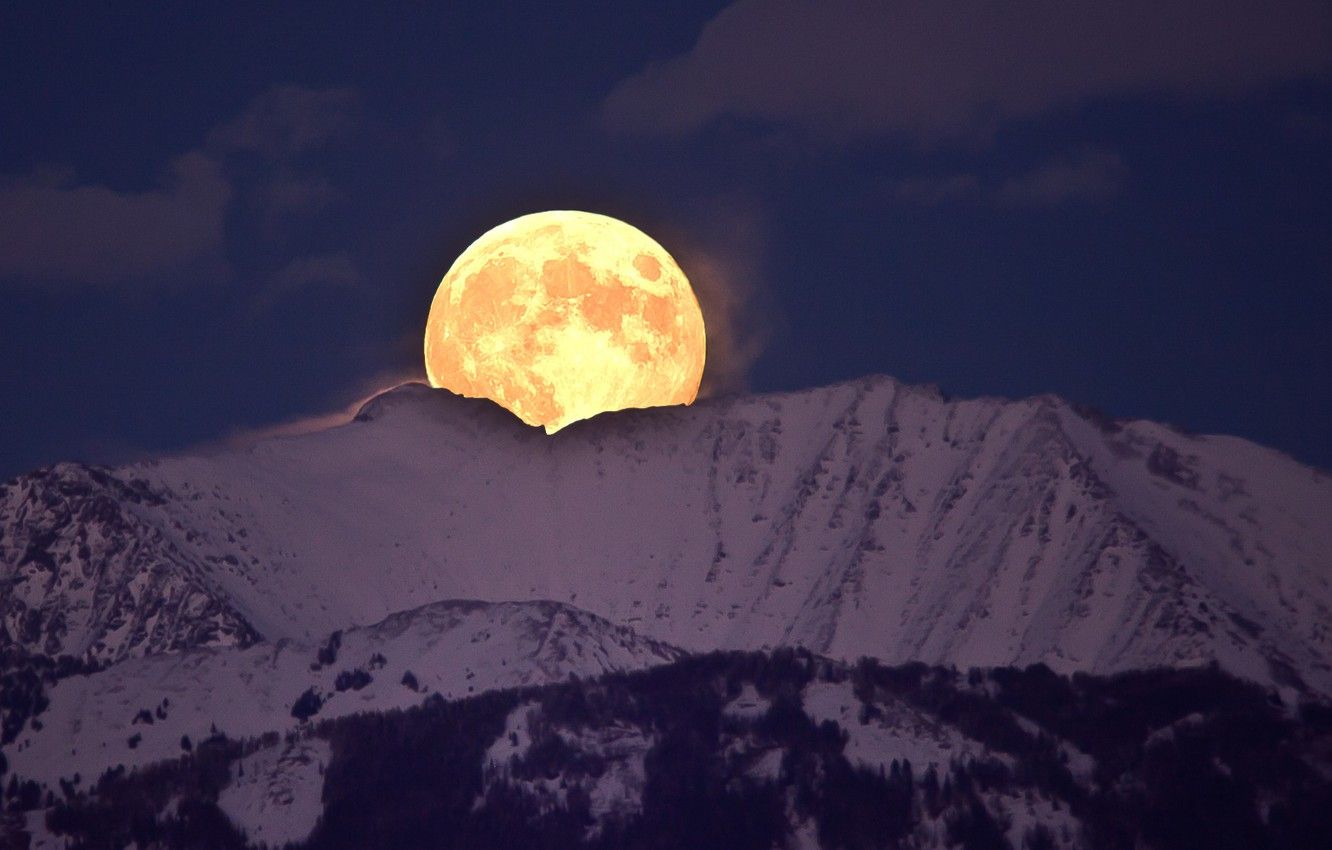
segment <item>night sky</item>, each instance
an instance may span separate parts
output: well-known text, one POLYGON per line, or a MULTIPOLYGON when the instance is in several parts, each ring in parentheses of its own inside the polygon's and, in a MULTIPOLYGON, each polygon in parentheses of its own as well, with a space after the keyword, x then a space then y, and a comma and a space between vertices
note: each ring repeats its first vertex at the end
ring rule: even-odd
POLYGON ((479 3, 388 15, 365 4, 174 4, 135 13, 79 4, 10 3, 0 17, 0 479, 60 459, 113 462, 223 439, 340 409, 377 388, 421 375, 420 338, 434 288, 454 257, 491 225, 537 209, 585 209, 621 217, 659 239, 696 283, 710 329, 708 392, 792 390, 881 372, 961 396, 1055 393, 1113 414, 1244 436, 1332 469, 1332 7, 1325 0, 946 3, 872 2, 616 3, 479 3))

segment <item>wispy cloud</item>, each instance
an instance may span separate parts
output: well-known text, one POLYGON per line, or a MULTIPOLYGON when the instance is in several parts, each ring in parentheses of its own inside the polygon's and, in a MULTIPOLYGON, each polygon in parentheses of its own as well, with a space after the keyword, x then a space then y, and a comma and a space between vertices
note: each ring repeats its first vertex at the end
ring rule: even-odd
POLYGON ((315 289, 331 289, 354 292, 362 287, 362 278, 351 257, 345 253, 329 253, 308 256, 295 259, 279 270, 255 298, 253 306, 256 310, 266 310, 282 299, 315 289))
POLYGON ((649 66, 615 86, 604 103, 604 118, 612 129, 645 133, 688 134, 726 117, 797 127, 819 141, 871 136, 899 136, 924 142, 983 136, 1000 124, 1093 98, 1161 94, 1195 97, 1239 95, 1273 83, 1327 71, 1332 60, 1332 19, 1325 0, 1224 0, 1203 4, 1188 0, 1095 0, 921 3, 914 0, 739 0, 710 20, 689 52, 649 66))
POLYGON ((210 146, 232 151, 248 151, 275 159, 293 156, 325 145, 350 133, 355 126, 360 107, 360 95, 352 88, 315 89, 294 85, 277 86, 255 98, 240 115, 216 128, 209 136, 210 146))
POLYGON ((996 189, 995 196, 1000 203, 1016 206, 1052 207, 1072 202, 1095 202, 1107 200, 1118 194, 1128 175, 1128 169, 1122 158, 1116 153, 1102 150, 1088 150, 1073 156, 1052 161, 1027 172, 1004 180, 996 189))
POLYGON ((980 180, 976 175, 967 173, 957 173, 938 176, 914 176, 894 182, 892 187, 894 196, 899 200, 929 206, 935 206, 958 200, 971 200, 980 196, 982 190, 980 180))
POLYGON ((761 268, 767 242, 761 211, 752 201, 731 196, 710 198, 693 214, 694 227, 687 233, 663 233, 666 245, 690 280, 705 320, 707 353, 700 397, 705 397, 748 389, 749 374, 768 344, 775 320, 760 291, 761 268))
POLYGON ((342 196, 328 179, 319 175, 300 174, 285 170, 280 170, 264 183, 256 188, 265 214, 273 219, 294 215, 321 212, 332 205, 342 196))
POLYGON ((193 451, 206 451, 216 447, 240 447, 252 445, 268 439, 312 433, 347 424, 367 401, 384 392, 404 383, 426 381, 423 366, 413 369, 404 369, 381 372, 355 384, 341 395, 346 401, 336 403, 328 410, 265 425, 233 431, 214 443, 199 447, 193 451))
MULTIPOLYGON (((70 168, 46 168, 25 175, 0 175, 0 283, 35 287, 117 285, 123 288, 147 288, 172 282, 171 273, 181 272, 195 262, 213 260, 221 266, 225 249, 227 220, 237 196, 269 217, 323 210, 339 196, 325 178, 290 161, 299 154, 343 140, 352 129, 359 114, 359 99, 352 89, 314 90, 297 86, 281 86, 258 96, 238 116, 221 124, 209 136, 207 144, 171 159, 158 186, 135 191, 116 190, 96 182, 79 182, 70 168), (237 154, 257 154, 266 165, 248 170, 248 176, 229 166, 237 154)), ((293 275, 314 273, 315 267, 297 262, 278 273, 277 280, 291 282, 293 275)), ((320 271, 326 280, 346 284, 348 271, 325 264, 320 271)), ((202 279, 198 275, 176 274, 176 283, 202 279)))
POLYGON ((999 206, 1049 208, 1078 203, 1088 204, 1108 201, 1120 193, 1129 174, 1128 166, 1117 153, 1100 149, 1089 149, 1059 157, 1025 171, 1004 177, 987 177, 972 173, 914 176, 895 181, 890 185, 892 195, 901 202, 929 206, 937 206, 958 202, 981 203, 999 206))
POLYGON ((195 151, 173 159, 159 188, 138 192, 120 192, 99 184, 78 184, 68 171, 9 178, 0 184, 0 278, 45 285, 55 281, 76 285, 116 284, 177 269, 197 259, 220 252, 223 241, 225 216, 233 191, 217 160, 195 151))

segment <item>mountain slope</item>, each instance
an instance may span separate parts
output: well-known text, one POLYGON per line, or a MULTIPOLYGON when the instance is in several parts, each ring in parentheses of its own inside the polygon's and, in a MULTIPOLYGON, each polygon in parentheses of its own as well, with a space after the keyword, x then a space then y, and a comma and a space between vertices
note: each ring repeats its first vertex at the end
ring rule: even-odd
POLYGON ((184 531, 185 546, 176 546, 171 531, 157 526, 165 501, 145 480, 75 464, 60 464, 0 486, 0 646, 18 644, 28 650, 49 655, 76 655, 100 662, 197 646, 245 646, 260 637, 212 583, 206 563, 190 544, 191 532, 184 531))
POLYGON ((1303 721, 1259 688, 1208 668, 1065 678, 1039 666, 964 674, 920 665, 840 664, 799 652, 700 654, 645 670, 425 704, 407 711, 349 716, 304 727, 280 740, 207 742, 187 757, 108 777, 93 787, 62 788, 47 810, 27 812, 28 832, 58 832, 38 847, 150 845, 165 848, 278 846, 290 840, 310 850, 481 848, 813 848, 1180 848, 1327 848, 1332 842, 1331 730, 1324 707, 1305 706, 1303 721))
POLYGON ((301 702, 303 719, 321 719, 414 706, 434 694, 451 700, 488 690, 560 682, 574 675, 585 678, 675 661, 682 653, 577 609, 554 602, 500 603, 445 601, 398 613, 372 626, 340 632, 314 645, 284 641, 247 647, 208 648, 126 660, 94 673, 61 679, 47 694, 51 704, 4 750, 13 773, 54 787, 58 779, 79 774, 90 780, 115 765, 135 766, 177 757, 190 747, 219 732, 234 739, 284 732, 300 725, 293 708, 301 702))
MULTIPOLYGON (((1191 436, 1148 422, 1117 422, 1079 411, 1058 398, 947 400, 933 390, 872 378, 798 393, 722 399, 696 405, 602 416, 547 437, 491 405, 412 384, 382 394, 346 426, 205 456, 178 457, 99 474, 152 495, 126 506, 135 540, 160 539, 165 559, 264 639, 305 639, 444 598, 565 601, 688 650, 799 645, 836 656, 988 666, 1044 661, 1058 670, 1106 671, 1212 661, 1253 680, 1331 693, 1332 481, 1276 452, 1233 438, 1191 436)), ((104 644, 110 653, 135 654, 153 642, 91 623, 43 646, 69 652, 104 644)), ((27 478, 10 485, 2 540, 17 540, 41 520, 21 497, 27 478)), ((65 603, 21 568, 10 576, 18 609, 61 608, 65 603)), ((103 554, 73 552, 61 570, 86 575, 108 570, 103 554)))

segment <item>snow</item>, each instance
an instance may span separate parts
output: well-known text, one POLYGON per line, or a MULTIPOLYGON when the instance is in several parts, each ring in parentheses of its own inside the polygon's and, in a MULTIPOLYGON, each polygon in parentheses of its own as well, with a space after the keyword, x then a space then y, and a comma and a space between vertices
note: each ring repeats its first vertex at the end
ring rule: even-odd
POLYGON ((763 781, 776 781, 780 779, 782 762, 784 757, 784 749, 772 748, 763 751, 753 760, 746 773, 750 778, 763 781))
MULTIPOLYGON (((447 698, 671 661, 679 652, 799 645, 835 658, 989 666, 1042 662, 1063 673, 1217 662, 1232 672, 1280 689, 1289 705, 1301 689, 1332 694, 1332 479, 1283 455, 1234 438, 1187 436, 1155 423, 1093 420, 1057 398, 946 400, 933 390, 872 378, 795 393, 713 399, 692 406, 604 415, 547 437, 490 404, 411 384, 377 397, 350 423, 323 431, 112 469, 63 464, 0 486, 0 628, 33 652, 77 654, 118 664, 55 684, 40 730, 28 727, 4 750, 13 773, 42 781, 179 756, 182 735, 199 742, 216 728, 234 739, 296 728, 290 707, 309 688, 325 699, 317 718, 408 707, 435 692, 447 698), (317 649, 333 630, 344 630, 336 664, 315 665, 317 649), (373 678, 363 689, 336 690, 337 675, 358 668, 373 678)), ((806 712, 848 729, 847 754, 865 765, 946 763, 966 744, 902 704, 863 725, 848 685, 822 682, 806 690, 806 712)), ((591 790, 602 812, 632 800, 637 769, 628 743, 623 770, 591 790)), ((736 719, 760 717, 767 703, 751 686, 725 709, 736 719)), ((1091 771, 1090 758, 1065 745, 1072 771, 1091 771)))
POLYGON ((1144 749, 1159 743, 1168 743, 1174 741, 1177 732, 1181 729, 1200 724, 1205 721, 1205 716, 1198 712, 1193 712, 1172 723, 1154 730, 1148 735, 1144 742, 1144 749))
MULTIPOLYGON (((124 467, 94 493, 139 482, 162 501, 118 499, 122 518, 109 537, 136 540, 133 552, 91 547, 81 574, 134 577, 136 563, 165 565, 142 593, 171 595, 155 616, 199 606, 214 625, 205 630, 176 619, 106 619, 94 590, 24 573, 3 616, 11 631, 26 609, 52 606, 68 614, 69 633, 49 638, 73 647, 109 640, 108 653, 158 651, 174 632, 196 642, 242 641, 247 626, 266 639, 306 641, 444 598, 563 601, 687 650, 798 645, 833 656, 974 666, 1045 663, 1057 670, 1102 672, 1215 659, 1239 675, 1280 685, 1290 669, 1314 690, 1332 694, 1332 663, 1324 638, 1332 606, 1332 480, 1282 455, 1233 438, 1186 436, 1154 423, 1094 421, 1057 398, 945 400, 935 390, 872 378, 802 392, 709 400, 692 406, 602 415, 547 437, 491 404, 409 384, 371 400, 355 421, 324 431, 124 467)), ((17 564, 33 538, 23 479, 0 500, 0 564, 17 564)), ((59 557, 82 565, 76 530, 87 523, 73 515, 54 523, 59 557)))
POLYGON ((589 813, 595 822, 587 835, 594 838, 608 817, 624 818, 641 811, 643 790, 646 783, 646 755, 655 743, 654 739, 635 727, 613 724, 595 729, 558 727, 551 730, 576 752, 595 754, 603 760, 603 770, 597 775, 578 774, 552 777, 518 778, 513 775, 514 765, 524 757, 533 743, 532 724, 540 713, 540 706, 526 702, 509 713, 504 730, 488 749, 483 759, 485 783, 480 803, 488 789, 497 782, 504 782, 518 787, 548 810, 566 805, 570 789, 577 787, 586 792, 589 800, 589 813))
POLYGON ((793 850, 821 850, 821 845, 818 839, 817 824, 811 819, 800 822, 792 831, 788 846, 793 850))
POLYGON ((988 666, 1043 661, 1058 669, 1099 671, 1212 658, 1253 679, 1270 680, 1269 658, 1283 659, 1321 689, 1332 690, 1319 635, 1332 609, 1332 482, 1276 453, 1227 438, 1191 438, 1146 422, 1105 431, 1058 399, 945 401, 932 391, 878 378, 798 393, 717 400, 692 406, 600 416, 548 437, 489 404, 410 384, 369 402, 359 421, 314 434, 275 438, 245 449, 167 459, 121 471, 171 495, 164 505, 134 505, 134 517, 206 573, 207 584, 265 637, 305 639, 443 598, 563 600, 685 649, 756 648, 794 643, 831 655, 988 666), (1197 477, 1196 489, 1174 483, 1160 457, 1179 457, 1177 478, 1197 477), (1259 623, 1272 630, 1250 635, 1237 622, 1259 623))
POLYGON ((760 695, 751 683, 745 683, 740 694, 729 702, 723 708, 723 715, 730 717, 743 720, 758 720, 766 715, 771 704, 768 699, 760 695))
POLYGON ((641 811, 643 790, 646 784, 645 756, 655 743, 653 739, 635 730, 624 728, 586 732, 579 742, 584 750, 594 746, 609 760, 603 774, 595 779, 589 791, 591 815, 599 824, 611 816, 626 817, 641 811))
MULTIPOLYGON (((65 850, 69 845, 68 840, 60 836, 54 835, 46 828, 47 809, 36 809, 25 814, 24 821, 24 828, 28 837, 27 850, 65 850)), ((6 837, 1 833, 0 837, 6 837)))
POLYGON ((50 692, 51 706, 41 714, 42 729, 26 728, 5 752, 15 773, 52 785, 61 776, 95 777, 114 764, 132 766, 182 755, 182 735, 197 743, 217 730, 236 740, 298 727, 290 709, 305 690, 312 688, 325 700, 315 719, 410 707, 434 692, 450 700, 486 690, 563 681, 571 674, 590 677, 615 670, 637 669, 675 659, 677 652, 581 611, 553 603, 483 603, 456 601, 438 603, 390 617, 370 627, 343 632, 335 663, 321 666, 315 660, 322 641, 310 644, 285 641, 242 649, 206 649, 127 660, 95 674, 62 679, 50 692), (368 672, 373 680, 362 689, 335 690, 338 673, 358 669, 368 672), (402 683, 408 671, 418 680, 416 690, 402 683), (135 722, 142 709, 152 717, 152 723, 135 722), (133 749, 127 743, 135 734, 140 738, 133 749))
POLYGON ((869 718, 864 725, 859 720, 861 704, 855 695, 849 682, 814 681, 807 685, 803 694, 803 710, 816 724, 831 720, 840 725, 848 735, 844 753, 851 762, 867 768, 889 770, 893 761, 911 761, 913 772, 919 775, 932 763, 940 771, 947 771, 951 760, 966 757, 978 758, 987 753, 954 729, 940 725, 903 703, 893 700, 877 703, 883 717, 869 718))
POLYGON ((253 844, 274 847, 305 840, 314 828, 323 810, 322 803, 323 774, 331 756, 327 740, 306 737, 263 749, 243 758, 234 766, 232 779, 219 795, 218 806, 253 844))
POLYGON ((1077 841, 1082 826, 1066 807, 1057 808, 1049 799, 1033 794, 1022 793, 1011 795, 987 793, 985 799, 988 808, 1006 818, 1008 822, 1007 839, 1013 848, 1025 848, 1024 839, 1028 833, 1039 825, 1048 828, 1057 848, 1071 848, 1081 846, 1077 841))
POLYGON ((1070 742, 1060 739, 1035 722, 1024 716, 1014 713, 1012 717, 1023 731, 1033 737, 1045 737, 1055 740, 1066 765, 1073 776, 1082 781, 1089 781, 1093 776, 1096 765, 1095 759, 1070 742))
POLYGON ((539 712, 539 704, 525 703, 512 710, 506 719, 505 728, 488 749, 483 759, 483 765, 489 770, 503 770, 513 761, 525 757, 533 742, 531 731, 531 723, 534 713, 539 712))

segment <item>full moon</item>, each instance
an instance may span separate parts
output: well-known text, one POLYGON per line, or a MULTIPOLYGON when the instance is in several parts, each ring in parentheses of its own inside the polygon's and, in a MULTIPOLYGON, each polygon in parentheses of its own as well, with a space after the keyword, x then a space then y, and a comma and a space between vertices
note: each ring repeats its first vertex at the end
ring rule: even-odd
POLYGON ((425 365, 430 384, 464 396, 490 398, 529 424, 543 427, 552 434, 571 423, 606 411, 692 403, 698 394, 705 358, 705 332, 701 309, 686 276, 666 250, 641 231, 617 219, 582 211, 549 211, 522 216, 491 229, 469 246, 446 272, 433 299, 424 337, 425 365))

